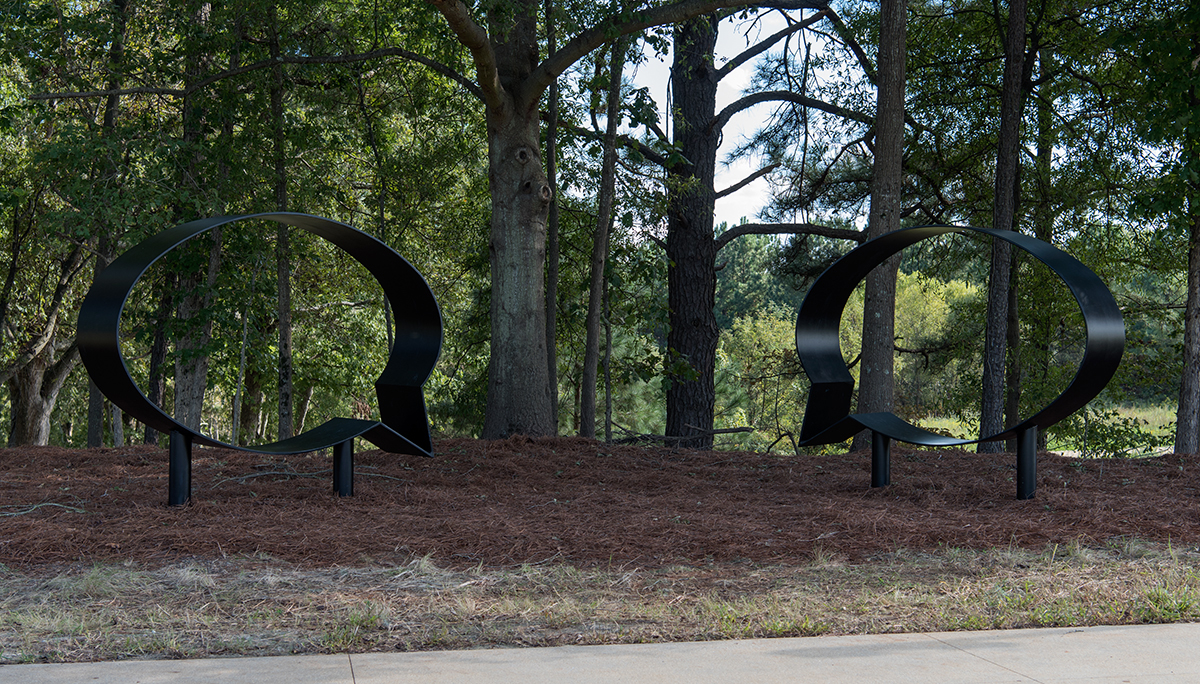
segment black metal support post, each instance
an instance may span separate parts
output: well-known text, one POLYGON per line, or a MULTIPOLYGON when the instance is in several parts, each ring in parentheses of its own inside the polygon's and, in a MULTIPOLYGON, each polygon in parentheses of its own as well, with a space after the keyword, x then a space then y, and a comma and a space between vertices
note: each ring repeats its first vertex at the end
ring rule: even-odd
POLYGON ((168 506, 174 506, 185 505, 190 498, 192 435, 176 430, 170 432, 169 449, 169 487, 168 506))
POLYGON ((1017 499, 1022 500, 1033 499, 1036 489, 1036 454, 1038 430, 1036 426, 1018 432, 1017 437, 1017 499))
POLYGON ((872 431, 872 487, 882 487, 890 484, 890 450, 891 438, 883 433, 872 431))
POLYGON ((333 455, 333 489, 340 496, 346 497, 353 496, 353 439, 333 445, 332 449, 333 455))

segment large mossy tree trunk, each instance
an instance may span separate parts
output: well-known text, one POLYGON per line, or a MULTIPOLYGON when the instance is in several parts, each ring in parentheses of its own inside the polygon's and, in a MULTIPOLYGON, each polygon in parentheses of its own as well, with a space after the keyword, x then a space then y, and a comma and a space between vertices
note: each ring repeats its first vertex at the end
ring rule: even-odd
POLYGON ((490 33, 503 39, 491 41, 499 89, 494 93, 495 101, 486 109, 489 147, 489 186, 491 194, 490 260, 492 277, 491 318, 491 347, 487 404, 483 437, 498 438, 513 434, 550 435, 557 431, 550 410, 547 363, 544 282, 546 225, 551 195, 540 153, 540 97, 529 97, 522 86, 539 61, 536 27, 537 2, 521 2, 512 7, 513 18, 499 26, 494 19, 490 33))
POLYGON ((679 447, 711 448, 715 401, 714 374, 719 331, 714 313, 716 244, 713 239, 713 211, 715 196, 712 184, 719 136, 709 128, 715 111, 718 76, 713 59, 719 19, 713 14, 690 19, 676 28, 674 39, 673 83, 675 142, 685 162, 669 168, 670 199, 667 232, 669 330, 668 335, 668 386, 666 394, 666 435, 677 438, 679 447))

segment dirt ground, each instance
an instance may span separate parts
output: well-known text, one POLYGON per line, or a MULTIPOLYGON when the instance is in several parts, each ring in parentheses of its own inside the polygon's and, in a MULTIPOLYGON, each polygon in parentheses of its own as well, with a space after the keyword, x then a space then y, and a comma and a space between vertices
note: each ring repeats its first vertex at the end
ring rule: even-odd
POLYGON ((1143 460, 1083 460, 1040 454, 1036 499, 1015 501, 1014 456, 893 448, 892 486, 871 489, 869 453, 793 456, 612 445, 577 438, 511 439, 502 441, 448 440, 435 443, 436 458, 424 458, 365 451, 356 455, 355 497, 339 498, 331 492, 330 457, 317 454, 284 457, 197 448, 193 460, 193 499, 186 507, 167 507, 167 453, 153 446, 76 450, 49 447, 0 450, 0 563, 17 568, 133 558, 151 564, 179 559, 258 555, 312 568, 409 561, 416 554, 446 567, 500 567, 553 560, 583 566, 657 567, 710 562, 803 563, 817 554, 837 554, 851 561, 898 550, 1001 547, 1043 548, 1053 543, 1101 543, 1120 537, 1183 545, 1200 545, 1200 457, 1171 455, 1143 460))

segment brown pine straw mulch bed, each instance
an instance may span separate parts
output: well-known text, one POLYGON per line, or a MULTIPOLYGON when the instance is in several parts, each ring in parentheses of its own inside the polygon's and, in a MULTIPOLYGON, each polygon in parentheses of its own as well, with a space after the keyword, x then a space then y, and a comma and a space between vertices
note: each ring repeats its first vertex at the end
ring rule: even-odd
POLYGON ((167 452, 144 446, 82 450, 47 447, 0 450, 0 563, 15 567, 131 559, 149 563, 258 554, 306 567, 396 563, 424 554, 440 565, 497 567, 551 561, 587 566, 644 567, 712 562, 805 563, 818 553, 835 553, 853 562, 891 551, 1015 546, 1038 549, 1056 543, 1102 544, 1119 537, 1189 546, 1200 543, 1200 456, 1169 456, 1137 460, 1084 460, 1040 454, 1036 499, 1015 501, 1014 456, 893 448, 892 486, 871 489, 868 452, 823 456, 792 456, 613 445, 577 438, 516 439, 499 441, 451 440, 437 442, 434 459, 367 451, 356 454, 355 497, 338 499, 331 491, 330 458, 317 454, 284 457, 197 448, 193 460, 193 500, 185 507, 167 508, 167 452))

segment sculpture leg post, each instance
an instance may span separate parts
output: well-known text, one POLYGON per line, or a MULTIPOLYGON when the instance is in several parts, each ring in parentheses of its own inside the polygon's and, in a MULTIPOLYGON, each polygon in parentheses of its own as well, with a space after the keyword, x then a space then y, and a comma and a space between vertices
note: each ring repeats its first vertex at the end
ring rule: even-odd
POLYGON ((186 504, 190 497, 192 435, 175 430, 170 432, 169 447, 169 486, 168 505, 173 507, 186 504))
POLYGON ((890 484, 890 445, 891 439, 886 435, 872 431, 872 487, 882 487, 890 484))
POLYGON ((353 439, 332 446, 333 458, 333 487, 338 496, 348 497, 353 495, 353 439))
POLYGON ((1038 430, 1036 426, 1018 432, 1017 437, 1017 500, 1023 500, 1033 499, 1036 489, 1036 454, 1038 430))

